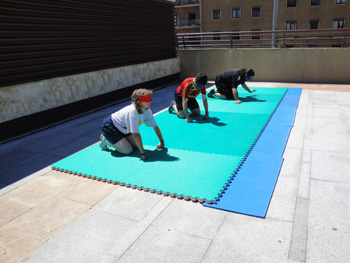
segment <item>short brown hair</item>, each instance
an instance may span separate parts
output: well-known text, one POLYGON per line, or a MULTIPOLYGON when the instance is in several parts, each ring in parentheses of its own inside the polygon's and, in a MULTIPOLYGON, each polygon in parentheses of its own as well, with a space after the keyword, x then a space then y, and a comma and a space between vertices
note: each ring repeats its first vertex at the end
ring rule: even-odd
POLYGON ((138 89, 134 90, 134 91, 131 96, 131 100, 132 99, 136 101, 137 100, 141 97, 149 94, 152 95, 153 91, 152 90, 144 89, 138 89))

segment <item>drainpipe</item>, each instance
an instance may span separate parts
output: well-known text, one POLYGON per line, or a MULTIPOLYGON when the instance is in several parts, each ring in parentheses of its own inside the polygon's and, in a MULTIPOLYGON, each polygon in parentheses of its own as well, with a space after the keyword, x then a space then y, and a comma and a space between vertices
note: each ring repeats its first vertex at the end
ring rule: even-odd
MULTIPOLYGON (((274 0, 273 3, 273 10, 272 27, 272 31, 278 30, 277 29, 278 27, 278 12, 279 0, 274 0)), ((272 48, 276 47, 275 46, 275 34, 273 31, 272 35, 272 48)))
MULTIPOLYGON (((200 7, 199 5, 200 19, 200 33, 202 33, 203 28, 201 27, 203 27, 202 23, 203 25, 202 14, 202 0, 199 0, 199 3, 200 7)), ((201 37, 201 39, 200 43, 201 41, 201 47, 203 44, 202 39, 202 35, 201 37)))
POLYGON ((202 26, 202 0, 199 1, 200 7, 199 6, 200 18, 200 31, 202 34, 202 29, 203 31, 202 26))

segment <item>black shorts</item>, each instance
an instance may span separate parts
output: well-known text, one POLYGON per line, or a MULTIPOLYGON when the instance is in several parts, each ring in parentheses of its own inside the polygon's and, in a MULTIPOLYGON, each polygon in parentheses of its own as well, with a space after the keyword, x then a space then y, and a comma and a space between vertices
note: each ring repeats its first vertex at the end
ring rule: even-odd
POLYGON ((217 80, 215 80, 215 84, 218 92, 223 95, 225 95, 225 97, 229 100, 235 100, 232 92, 232 88, 224 84, 217 80))
MULTIPOLYGON (((181 95, 179 95, 176 91, 174 95, 174 96, 177 109, 179 110, 177 111, 182 111, 183 109, 182 103, 182 99, 181 95)), ((191 110, 198 108, 199 108, 199 105, 196 99, 190 99, 192 100, 188 100, 187 103, 188 108, 191 110)))

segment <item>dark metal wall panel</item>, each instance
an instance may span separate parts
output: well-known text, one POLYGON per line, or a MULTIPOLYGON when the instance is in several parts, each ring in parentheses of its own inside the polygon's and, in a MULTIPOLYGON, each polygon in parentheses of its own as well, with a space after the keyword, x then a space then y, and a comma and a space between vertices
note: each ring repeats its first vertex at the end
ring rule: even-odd
POLYGON ((56 77, 153 61, 176 57, 175 41, 175 31, 173 23, 173 3, 163 0, 27 0, 1 0, 0 9, 0 87, 56 77))

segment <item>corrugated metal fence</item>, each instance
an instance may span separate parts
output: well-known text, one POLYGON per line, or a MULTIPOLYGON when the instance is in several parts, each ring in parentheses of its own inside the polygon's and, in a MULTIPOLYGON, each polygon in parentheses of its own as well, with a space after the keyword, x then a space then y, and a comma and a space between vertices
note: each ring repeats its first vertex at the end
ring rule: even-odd
POLYGON ((175 35, 173 23, 173 4, 167 1, 157 0, 35 0, 27 1, 1 0, 0 9, 0 87, 50 78, 123 66, 176 57, 175 41, 175 35))

